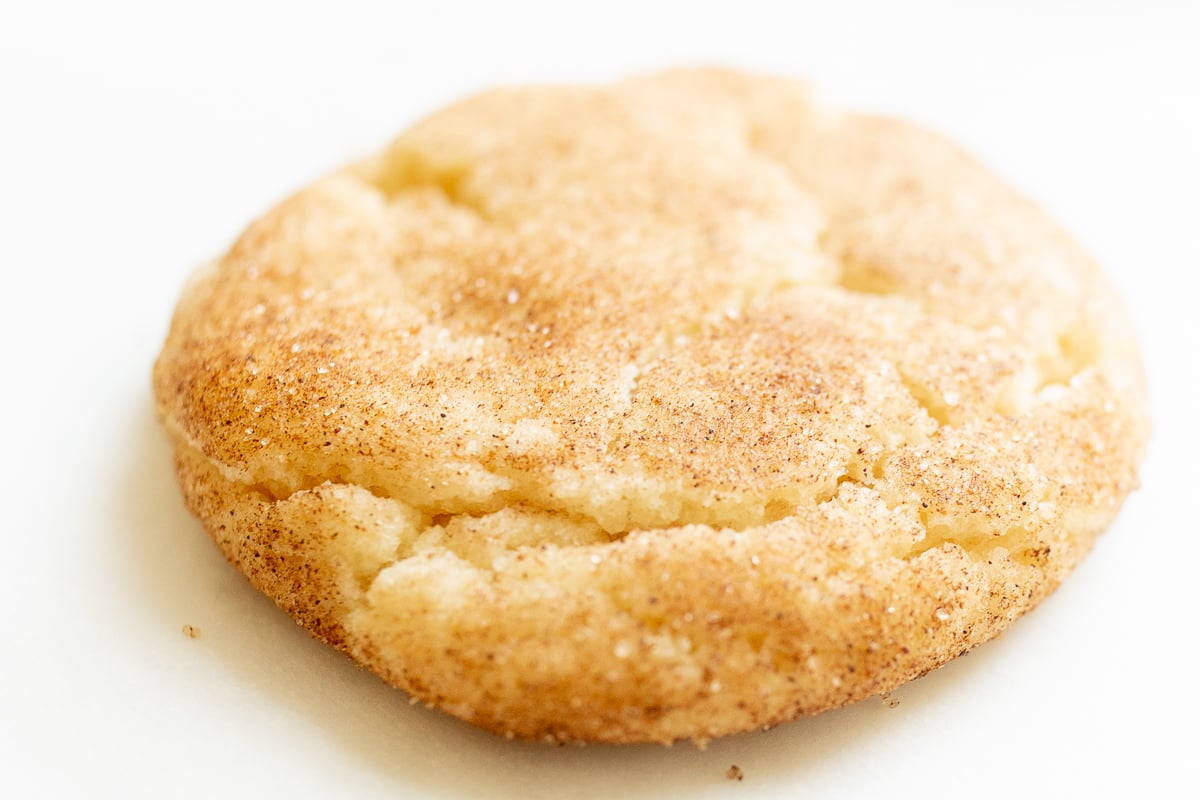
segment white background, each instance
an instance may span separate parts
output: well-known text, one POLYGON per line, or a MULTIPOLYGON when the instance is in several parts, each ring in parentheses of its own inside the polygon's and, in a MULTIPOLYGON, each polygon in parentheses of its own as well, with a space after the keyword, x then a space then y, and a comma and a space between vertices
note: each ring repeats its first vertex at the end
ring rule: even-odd
POLYGON ((433 3, 189 4, 6 4, 0 14, 0 292, 3 531, 0 588, 0 795, 7 797, 774 797, 1196 795, 1198 516, 1196 478, 1200 222, 1200 16, 1190 3, 869 3, 665 5, 634 3, 464 5, 433 3), (1101 261, 1128 300, 1143 340, 1156 430, 1139 491, 1072 581, 1002 638, 895 693, 895 709, 878 701, 709 746, 562 748, 506 742, 419 707, 308 637, 229 567, 180 504, 168 447, 153 418, 148 374, 188 270, 223 250, 250 219, 317 175, 382 145, 404 126, 451 98, 495 83, 600 79, 678 63, 723 63, 808 77, 844 104, 900 113, 946 131, 1059 217, 1101 261), (746 774, 739 784, 724 777, 735 762, 746 774), (195 641, 181 635, 185 622, 203 630, 195 641))

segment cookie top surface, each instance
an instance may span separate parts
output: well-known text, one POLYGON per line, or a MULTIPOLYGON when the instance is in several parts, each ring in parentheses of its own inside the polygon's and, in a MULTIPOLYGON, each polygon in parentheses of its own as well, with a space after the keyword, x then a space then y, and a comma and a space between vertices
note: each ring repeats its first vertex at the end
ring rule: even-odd
POLYGON ((189 503, 233 561, 307 627, 418 697, 489 729, 521 736, 622 741, 712 737, 834 707, 890 688, 989 638, 1051 591, 1082 556, 1131 488, 1147 432, 1137 348, 1120 305, 1092 261, 1042 212, 944 139, 902 121, 830 109, 796 82, 713 70, 682 70, 597 88, 551 87, 489 91, 421 121, 380 155, 314 183, 252 225, 228 254, 189 283, 154 374, 160 413, 176 441, 180 476, 189 503))

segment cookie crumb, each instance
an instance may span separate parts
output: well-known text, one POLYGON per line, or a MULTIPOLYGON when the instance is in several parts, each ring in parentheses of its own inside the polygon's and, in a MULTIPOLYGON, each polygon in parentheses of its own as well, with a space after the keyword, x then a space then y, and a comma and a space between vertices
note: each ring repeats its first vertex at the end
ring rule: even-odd
POLYGON ((730 766, 726 773, 727 780, 732 780, 741 781, 744 779, 744 773, 742 769, 735 764, 730 766))
POLYGON ((182 631, 185 636, 190 639, 196 639, 200 637, 201 631, 199 627, 189 624, 184 624, 182 627, 182 631))
POLYGON ((878 696, 888 708, 896 708, 900 703, 900 701, 887 692, 883 692, 878 696))

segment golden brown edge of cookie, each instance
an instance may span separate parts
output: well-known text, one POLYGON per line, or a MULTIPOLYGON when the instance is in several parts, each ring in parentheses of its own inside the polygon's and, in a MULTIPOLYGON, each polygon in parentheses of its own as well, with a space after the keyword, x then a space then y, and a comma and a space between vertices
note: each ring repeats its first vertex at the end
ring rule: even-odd
MULTIPOLYGON (((384 501, 358 487, 325 484, 280 501, 228 480, 192 448, 180 446, 176 468, 188 504, 232 564, 314 636, 338 648, 417 699, 501 736, 560 742, 585 741, 621 743, 691 739, 697 742, 824 712, 889 691, 940 666, 993 637, 1051 593, 1088 550, 1090 541, 1064 543, 1031 567, 1000 556, 993 562, 952 543, 877 563, 762 583, 762 577, 788 555, 764 555, 762 536, 780 537, 780 531, 686 533, 665 549, 657 536, 633 534, 610 548, 604 559, 638 571, 650 563, 691 575, 707 567, 723 577, 719 597, 692 594, 693 587, 664 601, 661 614, 721 614, 727 650, 675 670, 663 659, 646 661, 648 622, 636 619, 583 643, 570 639, 571 626, 582 622, 583 607, 561 616, 557 628, 541 628, 538 661, 552 664, 562 657, 572 668, 541 670, 529 662, 515 669, 522 675, 514 686, 511 661, 488 672, 486 647, 472 641, 476 664, 464 667, 462 642, 419 617, 423 609, 411 609, 407 669, 379 652, 388 634, 372 628, 363 593, 352 588, 358 579, 339 553, 336 540, 314 536, 358 528, 384 501), (787 618, 763 619, 762 610, 787 607, 787 618), (624 646, 631 657, 614 667, 613 654, 624 646), (564 652, 545 646, 560 636, 564 652), (811 659, 808 670, 794 668, 801 659, 811 659), (782 604, 769 595, 790 593, 782 604)), ((505 602, 475 586, 466 601, 479 604, 480 619, 531 611, 524 602, 505 602)), ((802 547, 808 531, 792 529, 789 543, 802 547)), ((531 559, 547 558, 545 551, 526 554, 531 559)))

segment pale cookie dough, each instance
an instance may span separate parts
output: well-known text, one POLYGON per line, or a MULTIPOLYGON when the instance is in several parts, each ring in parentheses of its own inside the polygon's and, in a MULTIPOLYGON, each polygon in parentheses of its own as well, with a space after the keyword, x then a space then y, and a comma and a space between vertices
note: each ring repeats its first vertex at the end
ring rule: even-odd
POLYGON ((1133 487, 1148 428, 1136 343, 1122 308, 1091 259, 1044 214, 949 142, 903 121, 830 109, 794 81, 690 69, 595 88, 547 87, 490 91, 434 114, 376 157, 316 182, 251 226, 230 252, 188 284, 153 377, 159 412, 176 445, 178 474, 188 503, 232 562, 306 628, 417 698, 491 731, 517 737, 624 742, 711 738, 812 714, 887 691, 986 641, 1045 597, 1081 559, 1133 487))

